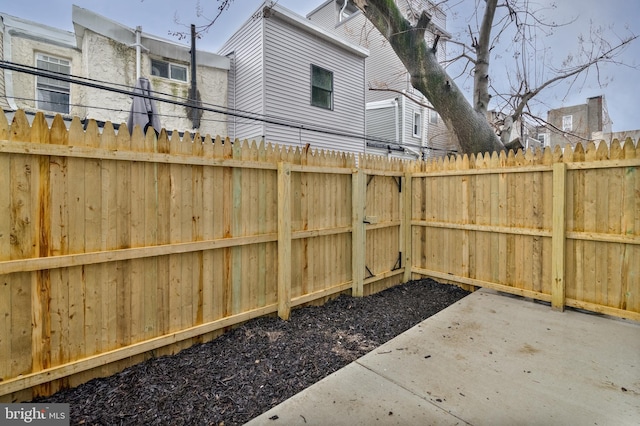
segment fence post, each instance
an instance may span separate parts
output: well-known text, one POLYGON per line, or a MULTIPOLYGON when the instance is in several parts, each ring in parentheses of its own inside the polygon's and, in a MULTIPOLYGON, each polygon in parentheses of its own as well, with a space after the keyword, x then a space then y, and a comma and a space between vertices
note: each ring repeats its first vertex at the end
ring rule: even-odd
POLYGON ((366 238, 364 220, 364 213, 366 192, 365 181, 365 174, 360 170, 354 169, 352 176, 352 278, 352 296, 357 297, 363 297, 363 291, 366 245, 366 238))
POLYGON ((277 171, 278 199, 278 314, 281 319, 288 320, 290 315, 291 305, 291 165, 287 163, 279 162, 277 171))
POLYGON ((565 303, 565 230, 566 202, 565 198, 566 176, 566 163, 553 163, 553 188, 552 229, 552 284, 551 288, 552 308, 563 312, 565 303))
POLYGON ((404 271, 403 282, 407 282, 411 280, 412 274, 412 205, 412 174, 408 170, 405 174, 403 188, 404 192, 403 199, 403 214, 402 218, 403 226, 403 244, 402 246, 404 262, 404 271))

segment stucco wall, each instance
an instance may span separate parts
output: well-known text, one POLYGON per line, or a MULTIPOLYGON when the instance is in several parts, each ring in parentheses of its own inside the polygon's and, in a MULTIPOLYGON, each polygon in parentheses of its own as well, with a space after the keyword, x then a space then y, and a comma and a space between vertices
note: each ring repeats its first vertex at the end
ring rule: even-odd
MULTIPOLYGON (((71 62, 71 74, 82 74, 81 59, 80 52, 70 47, 64 47, 48 43, 43 40, 32 39, 23 37, 16 35, 11 35, 11 61, 17 63, 34 67, 36 54, 40 53, 68 60, 71 62)), ((13 90, 13 95, 16 105, 20 108, 27 110, 35 110, 36 106, 35 98, 36 94, 35 85, 36 77, 32 75, 24 73, 12 72, 13 90)), ((78 86, 72 85, 70 91, 70 104, 82 104, 82 96, 78 86)), ((69 109, 72 115, 84 116, 85 110, 81 107, 73 106, 69 109)))
MULTIPOLYGON (((9 51, 4 50, 5 60, 34 67, 37 52, 71 61, 71 75, 94 79, 93 83, 100 85, 112 85, 122 90, 132 90, 136 82, 136 49, 86 29, 83 34, 81 46, 64 45, 48 42, 45 38, 22 31, 11 35, 9 51)), ((90 87, 72 84, 70 90, 70 115, 82 118, 91 118, 101 121, 111 121, 116 124, 126 122, 131 105, 131 96, 90 87)), ((205 106, 223 109, 227 104, 227 70, 208 66, 198 66, 197 71, 198 88, 202 102, 205 106)), ((159 96, 180 102, 186 102, 190 87, 190 82, 182 82, 151 76, 151 52, 142 54, 141 61, 141 75, 150 78, 155 91, 167 95, 159 96)), ((17 107, 29 111, 36 111, 36 77, 31 74, 11 72, 13 97, 17 107)), ((193 129, 185 106, 158 102, 158 110, 161 115, 161 123, 166 129, 183 131, 193 129)), ((218 113, 204 112, 201 118, 199 132, 205 134, 227 136, 227 116, 218 113)), ((164 59, 159 54, 153 58, 164 59)), ((188 68, 190 63, 180 63, 188 68)), ((73 33, 67 34, 73 41, 73 33)), ((171 63, 179 63, 172 58, 171 63)), ((4 77, 1 82, 6 83, 4 77)))
MULTIPOLYGON (((136 60, 135 49, 90 31, 85 31, 82 48, 85 67, 94 78, 130 87, 134 87, 136 80, 136 60)), ((131 102, 130 96, 94 89, 86 89, 87 117, 120 123, 127 120, 131 102)), ((205 106, 226 105, 227 91, 227 71, 211 67, 197 66, 197 83, 202 101, 205 106)), ((141 76, 148 78, 159 97, 178 102, 185 102, 189 94, 190 82, 182 82, 159 77, 151 76, 151 56, 157 59, 164 59, 151 53, 141 54, 141 76)), ((185 106, 161 102, 157 102, 161 124, 169 130, 190 130, 192 126, 185 106)), ((227 136, 226 116, 206 111, 202 117, 199 132, 204 134, 227 136)), ((189 64, 170 60, 170 62, 189 67, 189 64)))

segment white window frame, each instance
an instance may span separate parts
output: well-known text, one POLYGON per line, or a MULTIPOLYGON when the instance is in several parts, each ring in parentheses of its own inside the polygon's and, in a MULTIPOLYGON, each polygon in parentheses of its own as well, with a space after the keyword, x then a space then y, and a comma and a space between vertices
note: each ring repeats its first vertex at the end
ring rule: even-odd
POLYGON ((545 133, 539 133, 537 138, 542 144, 544 147, 550 146, 549 138, 549 134, 545 133))
MULTIPOLYGON (((69 114, 70 111, 71 87, 69 82, 64 82, 50 77, 36 76, 35 83, 35 96, 37 109, 55 112, 65 114, 69 114), (43 92, 55 93, 67 96, 66 103, 57 103, 60 107, 53 106, 57 102, 44 100, 43 92)), ((60 72, 67 75, 71 75, 71 60, 69 59, 42 53, 36 53, 35 58, 36 68, 53 72, 60 72), (41 68, 39 65, 41 61, 52 65, 53 69, 49 68, 41 68), (68 72, 64 73, 59 69, 66 66, 68 72)))
POLYGON ((419 111, 414 111, 413 120, 413 127, 412 125, 413 132, 413 136, 416 137, 421 138, 422 136, 422 113, 419 111))
POLYGON ((180 82, 184 83, 188 83, 189 77, 189 70, 188 66, 164 60, 156 58, 151 58, 151 64, 150 64, 152 76, 180 82), (157 73, 154 73, 154 63, 159 63, 163 64, 167 66, 167 76, 161 75, 157 73), (173 71, 175 69, 180 69, 184 70, 185 79, 175 78, 173 71))
POLYGON ((569 132, 573 130, 573 125, 572 120, 573 116, 571 115, 566 115, 562 117, 562 130, 565 132, 569 132))
POLYGON ((328 70, 319 66, 311 64, 310 71, 310 86, 311 84, 310 93, 310 101, 311 105, 317 107, 329 110, 333 110, 334 106, 333 94, 335 89, 334 86, 334 75, 333 71, 328 70), (324 73, 328 73, 331 78, 330 83, 330 87, 322 87, 318 85, 314 84, 314 71, 317 71, 324 73), (318 97, 314 95, 314 91, 318 94, 324 93, 328 95, 328 106, 326 103, 320 102, 318 97))

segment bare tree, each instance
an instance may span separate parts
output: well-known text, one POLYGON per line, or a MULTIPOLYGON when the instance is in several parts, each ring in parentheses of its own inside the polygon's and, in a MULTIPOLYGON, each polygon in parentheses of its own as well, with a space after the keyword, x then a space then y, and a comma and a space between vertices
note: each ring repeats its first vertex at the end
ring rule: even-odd
POLYGON ((618 58, 623 49, 638 37, 632 33, 613 44, 606 40, 601 30, 592 31, 589 39, 580 38, 580 52, 567 57, 561 68, 555 69, 548 67, 544 81, 538 82, 540 74, 528 67, 532 56, 539 53, 534 46, 538 31, 548 31, 562 24, 547 23, 531 8, 528 0, 477 0, 474 12, 478 24, 476 29, 469 27, 470 44, 455 39, 448 42, 460 46, 460 52, 451 61, 466 61, 464 69, 473 76, 473 104, 469 102, 448 72, 445 64, 439 63, 436 55, 437 41, 431 46, 427 46, 424 35, 430 24, 431 14, 422 10, 414 26, 401 12, 395 2, 384 0, 354 0, 355 4, 388 41, 410 74, 413 87, 420 91, 433 106, 457 138, 463 152, 467 153, 488 152, 510 148, 509 141, 500 139, 487 119, 488 109, 493 96, 498 97, 503 109, 508 109, 506 123, 512 123, 531 113, 528 108, 530 101, 542 91, 555 86, 562 81, 575 81, 593 68, 599 74, 599 65, 606 63, 620 64, 618 58), (497 44, 505 40, 515 46, 510 91, 502 93, 492 89, 490 74, 491 55, 497 44))

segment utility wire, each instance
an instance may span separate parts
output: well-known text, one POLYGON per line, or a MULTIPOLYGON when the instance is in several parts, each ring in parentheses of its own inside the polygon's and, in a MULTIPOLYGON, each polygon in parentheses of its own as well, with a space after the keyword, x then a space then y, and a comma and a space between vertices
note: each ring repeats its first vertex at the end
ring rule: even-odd
MULTIPOLYGON (((451 152, 450 150, 439 149, 406 142, 402 143, 390 140, 368 136, 360 133, 343 131, 337 131, 325 126, 311 125, 307 123, 244 111, 213 104, 194 105, 190 102, 182 102, 177 100, 160 97, 156 95, 176 97, 172 95, 155 91, 148 95, 134 92, 130 86, 67 74, 50 71, 8 61, 0 61, 0 68, 42 77, 46 77, 73 84, 121 94, 132 97, 136 96, 174 105, 195 108, 204 111, 226 115, 249 121, 256 121, 299 130, 303 130, 336 136, 365 140, 375 147, 386 149, 410 147, 418 149, 425 149, 434 151, 451 152)), ((105 107, 96 107, 101 109, 110 110, 105 107)), ((179 99, 190 99, 177 97, 179 99)), ((88 105, 77 105, 86 107, 88 105)))

